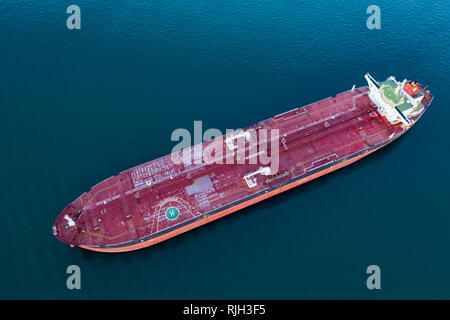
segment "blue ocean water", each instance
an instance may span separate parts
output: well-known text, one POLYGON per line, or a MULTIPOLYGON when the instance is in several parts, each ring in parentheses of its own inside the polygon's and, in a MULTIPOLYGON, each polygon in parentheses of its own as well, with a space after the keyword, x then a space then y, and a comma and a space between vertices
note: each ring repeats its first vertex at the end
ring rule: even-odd
POLYGON ((447 0, 418 1, 298 1, 196 0, 162 1, 126 0, 22 1, 0 1, 0 104, 1 108, 0 261, 0 298, 77 299, 105 298, 182 299, 213 298, 298 299, 337 299, 450 298, 450 217, 448 208, 450 92, 448 88, 450 11, 447 0), (50 229, 57 215, 68 203, 100 181, 123 170, 169 153, 174 145, 169 136, 175 128, 193 129, 193 120, 202 120, 204 128, 239 128, 363 84, 366 71, 381 80, 391 75, 425 82, 436 97, 431 107, 411 131, 394 143, 351 166, 161 244, 135 252, 107 255, 70 248, 54 238, 50 229), (73 3, 81 8, 81 30, 66 29, 66 8, 73 3), (381 290, 366 289, 366 268, 373 263, 381 268, 381 290), (75 264, 81 267, 81 290, 66 289, 66 267, 75 264), (368 30, 366 7, 374 4, 381 8, 381 30, 368 30))

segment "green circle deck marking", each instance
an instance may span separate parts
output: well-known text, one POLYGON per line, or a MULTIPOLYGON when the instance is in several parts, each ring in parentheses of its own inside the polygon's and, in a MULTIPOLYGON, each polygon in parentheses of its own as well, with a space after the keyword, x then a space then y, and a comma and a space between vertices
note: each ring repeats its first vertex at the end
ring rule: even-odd
POLYGON ((166 211, 165 216, 166 214, 166 218, 170 220, 174 220, 178 218, 179 214, 179 210, 175 207, 169 207, 166 211))

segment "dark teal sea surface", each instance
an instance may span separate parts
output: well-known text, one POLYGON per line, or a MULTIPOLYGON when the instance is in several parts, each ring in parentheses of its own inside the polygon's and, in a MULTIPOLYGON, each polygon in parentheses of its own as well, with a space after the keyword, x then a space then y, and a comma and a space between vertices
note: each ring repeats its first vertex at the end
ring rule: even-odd
POLYGON ((308 1, 186 0, 168 1, 120 0, 98 1, 79 0, 61 1, 4 0, 0 2, 0 140, 1 144, 0 225, 0 298, 78 299, 107 298, 181 299, 185 298, 334 299, 450 298, 450 214, 449 210, 450 110, 449 2, 442 0, 419 1, 330 1, 326 0, 308 1), (130 253, 108 255, 69 247, 53 237, 51 226, 63 207, 100 181, 129 168, 169 153, 176 143, 170 140, 172 131, 180 127, 193 131, 194 120, 203 120, 203 128, 241 128, 280 113, 365 84, 364 75, 367 71, 380 81, 393 74, 398 79, 416 79, 428 85, 436 100, 412 130, 395 142, 351 166, 158 245, 130 253), (66 267, 77 264, 81 269, 81 290, 66 289, 66 267), (81 7, 81 30, 68 30, 66 8, 73 3, 81 7), (381 8, 381 30, 368 30, 366 7, 374 4, 381 8), (367 266, 378 265, 381 269, 381 290, 367 290, 367 266))

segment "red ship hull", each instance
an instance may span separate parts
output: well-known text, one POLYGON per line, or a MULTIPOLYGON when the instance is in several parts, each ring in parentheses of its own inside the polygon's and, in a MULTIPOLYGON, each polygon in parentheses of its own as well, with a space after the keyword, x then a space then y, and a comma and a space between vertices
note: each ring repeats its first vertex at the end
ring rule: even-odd
MULTIPOLYGON (((100 183, 65 208, 56 221, 53 230, 56 237, 65 243, 91 250, 111 253, 135 250, 150 246, 215 220, 348 165, 379 149, 402 135, 408 129, 398 125, 392 125, 377 112, 374 105, 367 95, 367 88, 363 87, 322 100, 304 107, 295 109, 259 123, 244 130, 265 128, 279 130, 279 171, 268 175, 255 175, 252 186, 243 178, 258 169, 261 164, 201 164, 197 165, 175 164, 169 155, 123 172, 100 183)), ((421 86, 420 91, 426 96, 425 110, 433 98, 421 86)), ((202 144, 205 149, 210 145, 210 141, 202 144)), ((411 120, 417 121, 422 114, 411 120)))

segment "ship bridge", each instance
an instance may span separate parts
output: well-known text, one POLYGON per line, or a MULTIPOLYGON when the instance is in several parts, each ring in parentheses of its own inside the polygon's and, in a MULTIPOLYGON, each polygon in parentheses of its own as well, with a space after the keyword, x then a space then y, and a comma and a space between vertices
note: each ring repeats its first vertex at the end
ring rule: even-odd
POLYGON ((419 90, 419 85, 417 82, 413 81, 404 80, 400 83, 392 76, 386 80, 381 82, 376 81, 370 74, 366 74, 365 77, 369 86, 369 97, 378 108, 378 112, 388 120, 392 124, 396 124, 400 123, 404 126, 410 126, 413 122, 412 118, 422 113, 425 107, 421 102, 425 95, 419 90))

